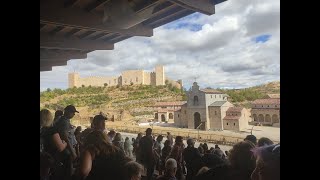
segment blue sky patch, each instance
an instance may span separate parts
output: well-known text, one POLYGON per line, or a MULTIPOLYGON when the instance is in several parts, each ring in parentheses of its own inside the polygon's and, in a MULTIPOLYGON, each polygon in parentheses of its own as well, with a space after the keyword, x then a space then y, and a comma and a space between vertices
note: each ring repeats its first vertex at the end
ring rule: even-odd
POLYGON ((263 43, 269 40, 271 36, 272 35, 264 34, 266 35, 261 35, 256 37, 254 40, 256 43, 260 43, 259 42, 263 43))

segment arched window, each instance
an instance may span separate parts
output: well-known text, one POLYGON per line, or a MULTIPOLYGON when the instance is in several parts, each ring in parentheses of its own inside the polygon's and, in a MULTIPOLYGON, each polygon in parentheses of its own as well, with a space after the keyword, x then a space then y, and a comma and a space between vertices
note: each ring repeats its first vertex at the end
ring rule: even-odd
POLYGON ((194 96, 194 105, 198 105, 199 104, 198 100, 198 96, 194 96))
POLYGON ((155 119, 158 119, 158 113, 155 113, 155 119))

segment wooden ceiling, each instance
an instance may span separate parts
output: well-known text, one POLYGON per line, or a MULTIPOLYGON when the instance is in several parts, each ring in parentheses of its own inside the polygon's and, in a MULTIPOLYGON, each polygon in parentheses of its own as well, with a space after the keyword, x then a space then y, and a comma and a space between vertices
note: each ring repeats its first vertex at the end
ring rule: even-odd
POLYGON ((152 37, 153 33, 153 29, 193 13, 198 12, 208 15, 215 14, 215 5, 226 0, 40 0, 40 71, 51 71, 53 66, 60 66, 67 65, 67 61, 71 59, 83 59, 87 58, 87 53, 96 50, 114 50, 114 44, 134 36, 152 37))

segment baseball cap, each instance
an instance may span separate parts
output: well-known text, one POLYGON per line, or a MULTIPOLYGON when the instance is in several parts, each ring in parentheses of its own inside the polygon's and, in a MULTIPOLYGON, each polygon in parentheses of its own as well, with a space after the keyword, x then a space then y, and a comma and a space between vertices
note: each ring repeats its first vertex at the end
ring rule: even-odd
POLYGON ((69 106, 65 107, 64 111, 73 112, 77 112, 78 113, 80 112, 76 110, 75 106, 71 105, 67 105, 69 106))

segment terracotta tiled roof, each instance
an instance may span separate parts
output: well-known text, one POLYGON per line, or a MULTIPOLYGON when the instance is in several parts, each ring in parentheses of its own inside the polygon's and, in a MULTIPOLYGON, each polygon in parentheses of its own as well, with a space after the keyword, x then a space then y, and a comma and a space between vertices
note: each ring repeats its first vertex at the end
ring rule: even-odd
POLYGON ((241 112, 243 108, 244 107, 230 107, 229 109, 228 107, 227 113, 237 112, 241 112))
POLYGON ((272 98, 268 99, 257 99, 251 103, 254 105, 279 105, 280 103, 280 98, 272 98))
POLYGON ((201 89, 200 91, 207 93, 214 94, 225 94, 223 92, 213 89, 201 89))
POLYGON ((279 111, 279 108, 253 108, 252 107, 251 112, 254 111, 279 111))
POLYGON ((238 119, 242 116, 226 116, 222 119, 225 120, 240 120, 238 119))
POLYGON ((176 101, 174 102, 156 102, 155 105, 152 106, 181 106, 186 103, 188 102, 186 101, 176 101))

